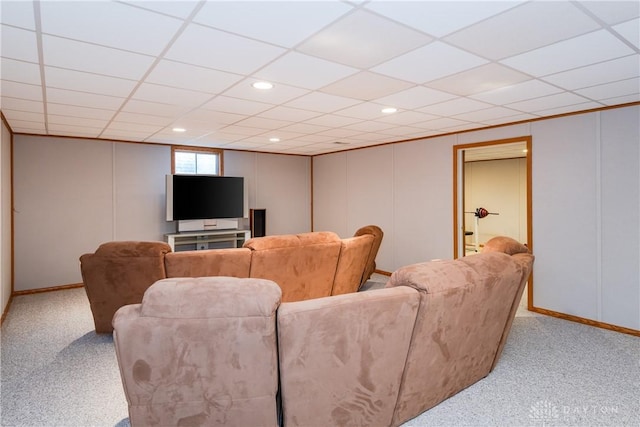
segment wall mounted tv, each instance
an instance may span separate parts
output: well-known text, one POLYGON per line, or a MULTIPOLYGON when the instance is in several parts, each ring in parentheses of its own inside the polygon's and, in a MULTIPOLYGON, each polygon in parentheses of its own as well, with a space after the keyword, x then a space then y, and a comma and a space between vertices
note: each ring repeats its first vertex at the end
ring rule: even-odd
POLYGON ((174 221, 209 219, 244 218, 244 177, 234 177, 207 175, 166 175, 166 205, 167 221, 174 221))

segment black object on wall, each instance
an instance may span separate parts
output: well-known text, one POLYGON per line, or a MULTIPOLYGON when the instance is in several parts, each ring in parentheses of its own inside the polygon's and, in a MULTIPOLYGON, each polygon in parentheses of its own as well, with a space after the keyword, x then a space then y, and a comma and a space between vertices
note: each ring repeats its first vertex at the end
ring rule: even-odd
POLYGON ((262 237, 266 236, 266 209, 250 209, 250 223, 251 237, 262 237))

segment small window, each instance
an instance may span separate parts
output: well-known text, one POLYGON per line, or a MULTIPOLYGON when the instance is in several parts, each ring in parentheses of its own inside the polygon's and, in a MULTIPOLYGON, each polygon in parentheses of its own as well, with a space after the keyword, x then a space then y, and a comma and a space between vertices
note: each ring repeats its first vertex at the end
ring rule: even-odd
POLYGON ((222 150, 190 147, 180 147, 174 146, 172 149, 172 173, 177 174, 195 174, 218 175, 222 175, 222 150))

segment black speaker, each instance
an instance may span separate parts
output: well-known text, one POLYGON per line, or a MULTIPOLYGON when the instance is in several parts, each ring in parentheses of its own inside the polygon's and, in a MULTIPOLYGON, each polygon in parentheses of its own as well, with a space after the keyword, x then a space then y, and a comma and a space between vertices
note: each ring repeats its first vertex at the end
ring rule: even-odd
POLYGON ((266 209, 250 209, 250 223, 251 237, 262 237, 266 236, 266 209))

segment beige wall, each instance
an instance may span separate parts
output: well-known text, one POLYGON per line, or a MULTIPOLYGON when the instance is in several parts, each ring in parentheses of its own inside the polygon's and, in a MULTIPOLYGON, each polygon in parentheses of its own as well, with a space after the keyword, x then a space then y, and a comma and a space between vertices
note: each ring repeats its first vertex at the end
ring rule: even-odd
POLYGON ((453 146, 527 136, 532 138, 532 243, 536 257, 534 272, 534 306, 624 327, 640 329, 640 151, 640 107, 633 106, 539 121, 320 156, 314 157, 314 229, 335 229, 344 236, 357 227, 373 221, 383 228, 385 235, 377 261, 378 268, 390 272, 404 265, 436 258, 451 258, 453 254, 453 146))
POLYGON ((11 240, 12 236, 11 221, 11 135, 3 120, 1 123, 0 146, 0 185, 1 189, 0 206, 0 233, 1 237, 0 246, 0 294, 1 312, 5 311, 12 292, 11 281, 11 266, 12 262, 11 253, 11 240))
MULTIPOLYGON (((15 239, 15 290, 20 291, 59 286, 81 282, 78 258, 84 253, 94 251, 99 244, 113 240, 164 240, 164 233, 175 232, 175 223, 165 221, 165 175, 170 173, 171 151, 169 146, 161 145, 126 143, 69 138, 16 135, 14 143, 15 239)), ((310 161, 308 157, 226 151, 224 162, 226 175, 243 176, 248 179, 249 207, 267 208, 267 232, 272 235, 310 231, 310 161)))

